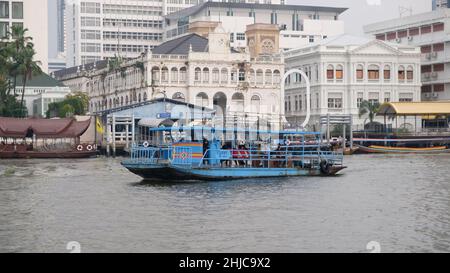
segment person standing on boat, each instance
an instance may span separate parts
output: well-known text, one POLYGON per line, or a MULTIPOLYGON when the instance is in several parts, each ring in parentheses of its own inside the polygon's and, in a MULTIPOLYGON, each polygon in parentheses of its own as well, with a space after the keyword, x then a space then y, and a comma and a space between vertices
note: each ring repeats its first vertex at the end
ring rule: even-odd
POLYGON ((205 138, 203 138, 203 153, 204 157, 203 164, 207 165, 208 164, 208 160, 205 158, 209 158, 208 157, 209 141, 205 138))

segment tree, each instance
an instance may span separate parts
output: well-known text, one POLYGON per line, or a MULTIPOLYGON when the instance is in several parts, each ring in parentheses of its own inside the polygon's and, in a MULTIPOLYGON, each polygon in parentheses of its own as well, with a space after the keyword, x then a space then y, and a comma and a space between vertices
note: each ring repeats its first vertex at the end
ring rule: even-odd
POLYGON ((361 104, 359 108, 359 116, 360 118, 367 115, 368 119, 369 119, 370 123, 373 123, 375 116, 379 109, 380 105, 378 102, 374 103, 372 103, 368 101, 364 100, 366 101, 361 102, 361 104))
POLYGON ((67 95, 65 99, 62 101, 49 104, 47 113, 46 114, 47 118, 59 117, 61 118, 70 117, 74 115, 85 115, 87 111, 89 99, 86 93, 79 92, 75 92, 75 93, 67 95))
POLYGON ((14 42, 10 43, 8 47, 10 48, 12 59, 13 57, 13 62, 10 68, 9 73, 13 80, 14 95, 16 96, 17 78, 20 73, 19 69, 21 64, 20 61, 21 55, 26 48, 33 45, 32 42, 33 38, 25 35, 28 30, 29 29, 25 29, 21 26, 13 25, 8 32, 7 36, 13 38, 14 42))
MULTIPOLYGON (((20 60, 18 69, 22 77, 23 85, 22 93, 21 98, 21 105, 23 109, 24 103, 24 98, 26 85, 27 81, 32 79, 32 77, 41 74, 42 72, 39 66, 40 61, 35 61, 33 60, 36 53, 33 44, 28 43, 26 48, 21 51, 17 58, 20 60)), ((24 117, 24 113, 20 116, 24 117)))

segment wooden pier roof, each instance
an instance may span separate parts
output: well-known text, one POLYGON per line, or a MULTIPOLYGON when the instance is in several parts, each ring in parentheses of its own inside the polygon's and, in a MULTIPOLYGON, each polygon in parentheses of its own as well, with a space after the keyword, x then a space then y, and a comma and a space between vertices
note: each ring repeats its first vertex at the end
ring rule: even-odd
POLYGON ((450 101, 437 102, 395 102, 385 103, 381 105, 377 115, 393 115, 410 116, 419 115, 423 116, 428 115, 450 115, 450 101))

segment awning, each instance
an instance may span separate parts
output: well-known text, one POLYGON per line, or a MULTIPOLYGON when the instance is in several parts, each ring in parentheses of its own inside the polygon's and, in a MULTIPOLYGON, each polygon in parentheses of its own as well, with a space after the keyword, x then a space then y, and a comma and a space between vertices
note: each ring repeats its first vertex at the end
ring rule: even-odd
POLYGON ((450 115, 450 101, 445 101, 441 102, 395 102, 385 103, 381 105, 377 115, 390 115, 390 116, 394 115, 411 116, 418 115, 422 116, 427 115, 450 115))
POLYGON ((169 127, 173 125, 174 121, 173 121, 169 119, 165 119, 147 118, 142 118, 138 123, 139 126, 154 128, 160 127, 162 125, 167 126, 169 127))

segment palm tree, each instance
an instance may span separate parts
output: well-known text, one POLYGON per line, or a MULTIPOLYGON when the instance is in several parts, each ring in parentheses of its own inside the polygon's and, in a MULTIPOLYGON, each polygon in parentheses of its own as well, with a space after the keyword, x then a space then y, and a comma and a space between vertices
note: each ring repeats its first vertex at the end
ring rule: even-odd
POLYGON ((28 29, 21 27, 23 26, 13 25, 8 32, 7 36, 13 38, 14 40, 9 46, 13 60, 14 60, 11 65, 9 74, 13 79, 14 96, 16 94, 17 77, 20 75, 20 56, 22 51, 27 47, 33 45, 32 42, 33 38, 26 35, 28 29))
MULTIPOLYGON (((20 104, 22 109, 24 108, 24 97, 27 80, 31 80, 33 76, 37 75, 42 73, 42 72, 39 66, 40 62, 39 61, 35 61, 33 60, 34 56, 36 53, 34 49, 32 44, 28 43, 26 47, 21 53, 18 57, 20 61, 19 64, 20 64, 18 69, 20 74, 21 76, 22 74, 23 87, 22 91, 21 102, 20 104)), ((23 112, 22 115, 23 117, 23 112)))
POLYGON ((359 116, 360 118, 363 116, 367 115, 371 125, 372 122, 373 123, 375 116, 379 109, 380 105, 378 102, 373 103, 366 100, 362 102, 361 103, 359 109, 359 116))

